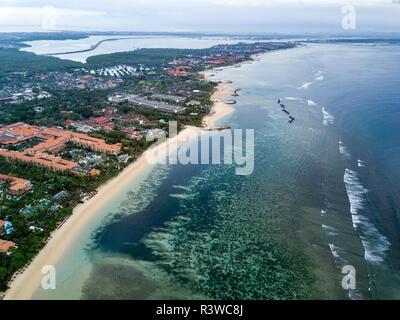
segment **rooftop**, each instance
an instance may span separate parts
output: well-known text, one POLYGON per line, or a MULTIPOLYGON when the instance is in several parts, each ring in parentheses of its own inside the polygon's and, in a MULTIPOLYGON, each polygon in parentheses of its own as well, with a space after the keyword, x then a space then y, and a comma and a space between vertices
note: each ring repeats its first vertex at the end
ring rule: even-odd
MULTIPOLYGON (((121 144, 109 145, 102 139, 94 138, 83 134, 64 130, 54 127, 50 128, 33 126, 22 123, 18 123, 0 128, 0 142, 4 144, 14 144, 34 138, 40 138, 46 140, 33 147, 21 152, 4 149, 0 149, 0 156, 26 162, 30 162, 40 164, 52 169, 59 170, 63 170, 72 169, 79 166, 78 164, 49 154, 46 152, 56 152, 64 148, 67 142, 70 141, 78 145, 89 147, 96 151, 115 154, 119 153, 121 149, 121 144)), ((100 122, 109 120, 109 118, 101 117, 100 122)))
POLYGON ((7 252, 10 248, 15 247, 15 243, 13 242, 0 239, 0 252, 7 252))
POLYGON ((0 180, 4 180, 9 181, 11 185, 9 189, 8 188, 8 193, 16 195, 19 195, 24 193, 32 189, 32 184, 27 180, 15 177, 2 174, 0 174, 0 180))

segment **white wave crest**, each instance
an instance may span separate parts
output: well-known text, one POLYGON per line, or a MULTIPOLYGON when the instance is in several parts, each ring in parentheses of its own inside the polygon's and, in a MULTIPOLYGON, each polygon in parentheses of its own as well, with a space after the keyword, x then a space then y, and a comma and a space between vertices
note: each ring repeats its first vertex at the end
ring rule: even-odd
POLYGON ((334 119, 335 119, 333 115, 332 116, 329 112, 328 113, 324 107, 322 107, 323 119, 323 125, 326 126, 327 126, 334 123, 334 119))
POLYGON ((320 81, 324 80, 323 72, 322 71, 318 71, 314 76, 314 78, 316 81, 320 81))
POLYGON ((308 89, 311 85, 313 82, 305 82, 307 83, 303 83, 303 85, 302 85, 297 89, 308 89))
POLYGON ((364 206, 366 201, 365 196, 368 192, 368 190, 362 186, 356 172, 346 168, 344 176, 344 181, 350 204, 350 211, 354 229, 359 233, 365 252, 364 256, 366 261, 371 262, 381 262, 383 261, 390 246, 390 243, 386 237, 380 233, 373 223, 371 222, 369 218, 359 212, 364 208, 364 206))
POLYGON ((346 147, 341 140, 340 142, 339 140, 339 150, 342 155, 347 159, 350 158, 350 153, 349 153, 347 148, 346 147))
POLYGON ((285 97, 285 100, 302 100, 300 98, 290 97, 285 97))
POLYGON ((336 258, 339 258, 340 257, 337 251, 338 247, 334 246, 333 244, 329 244, 329 246, 333 256, 336 258))
POLYGON ((325 230, 328 235, 333 236, 337 235, 337 230, 334 228, 333 227, 322 224, 322 228, 325 230))

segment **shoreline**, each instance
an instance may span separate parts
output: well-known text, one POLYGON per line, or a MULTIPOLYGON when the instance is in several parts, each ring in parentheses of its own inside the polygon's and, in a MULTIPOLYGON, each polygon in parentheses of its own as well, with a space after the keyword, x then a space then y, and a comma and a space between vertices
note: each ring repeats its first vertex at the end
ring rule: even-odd
POLYGON ((232 96, 236 93, 237 89, 233 89, 226 86, 231 83, 229 81, 225 81, 218 84, 215 91, 211 97, 211 101, 213 102, 213 106, 210 111, 207 115, 203 117, 203 130, 213 130, 217 129, 215 122, 220 119, 228 115, 235 110, 230 106, 229 101, 225 101, 223 98, 226 96, 232 96))
MULTIPOLYGON (((52 232, 46 244, 29 264, 15 274, 10 282, 10 286, 8 290, 3 293, 2 300, 30 300, 40 285, 42 279, 45 275, 41 271, 44 266, 49 265, 55 266, 80 232, 96 215, 99 209, 142 171, 144 169, 156 162, 156 158, 161 157, 171 150, 176 148, 187 141, 197 136, 204 130, 216 130, 215 122, 235 111, 223 98, 226 96, 237 96, 238 89, 226 87, 232 81, 225 81, 218 84, 211 97, 213 105, 209 113, 203 119, 203 127, 198 127, 188 126, 174 138, 169 138, 164 142, 148 149, 137 159, 115 177, 108 181, 97 189, 97 194, 89 200, 75 207, 70 217, 58 228, 52 232)), ((206 81, 210 81, 210 73, 221 70, 221 67, 200 72, 204 77, 206 81)), ((254 61, 247 61, 222 68, 237 67, 244 63, 250 63, 254 61)))
POLYGON ((41 271, 44 266, 49 265, 55 266, 69 246, 74 240, 81 230, 95 217, 98 210, 146 167, 151 166, 151 160, 162 155, 170 149, 185 142, 198 134, 200 130, 195 127, 188 127, 182 131, 175 137, 153 148, 147 150, 135 161, 113 178, 101 186, 97 189, 98 193, 91 199, 75 207, 71 216, 64 222, 60 228, 53 231, 47 243, 29 265, 25 268, 23 272, 17 274, 11 281, 10 287, 5 293, 3 300, 29 300, 40 285, 41 281, 44 276, 41 271), (158 149, 162 151, 157 153, 158 149), (166 144, 166 148, 162 149, 166 144))

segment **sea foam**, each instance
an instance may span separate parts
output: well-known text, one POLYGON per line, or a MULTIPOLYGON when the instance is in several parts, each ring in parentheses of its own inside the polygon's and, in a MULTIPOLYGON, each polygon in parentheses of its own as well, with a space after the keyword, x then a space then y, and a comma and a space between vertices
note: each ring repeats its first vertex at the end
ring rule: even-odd
POLYGON ((322 71, 318 71, 314 76, 314 77, 318 77, 322 75, 324 73, 322 71))
POLYGON ((302 85, 297 89, 308 89, 311 85, 313 82, 305 82, 307 83, 303 83, 303 85, 302 85))
POLYGON ((337 251, 338 248, 332 244, 329 244, 329 246, 333 256, 336 258, 339 258, 340 257, 337 251))
POLYGON ((334 227, 328 226, 324 224, 322 224, 322 227, 327 234, 331 236, 333 236, 337 235, 337 231, 334 227))
POLYGON ((359 212, 364 209, 366 201, 366 195, 369 191, 362 186, 356 172, 346 168, 344 176, 344 181, 350 205, 350 211, 354 229, 358 232, 365 251, 365 260, 369 262, 381 262, 383 261, 390 246, 390 243, 386 237, 382 235, 368 217, 367 217, 359 212))
POLYGON ((342 155, 343 157, 347 159, 350 158, 350 154, 347 149, 345 145, 344 145, 342 141, 339 141, 339 151, 342 155))
POLYGON ((332 116, 329 112, 328 113, 324 107, 322 107, 323 119, 323 125, 326 126, 327 126, 334 123, 334 119, 335 119, 333 115, 332 116))
POLYGON ((300 98, 290 97, 285 97, 285 100, 302 100, 300 98))

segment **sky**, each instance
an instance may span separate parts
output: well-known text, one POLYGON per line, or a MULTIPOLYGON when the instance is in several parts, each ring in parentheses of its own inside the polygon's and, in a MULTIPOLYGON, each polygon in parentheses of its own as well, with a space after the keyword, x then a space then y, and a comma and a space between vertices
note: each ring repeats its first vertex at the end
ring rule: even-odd
POLYGON ((309 33, 400 32, 400 0, 70 0, 66 1, 54 0, 0 0, 0 32, 25 31, 73 30, 78 31, 142 31, 232 33, 247 33, 260 34, 283 33, 290 34, 309 33))

